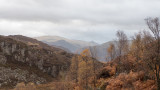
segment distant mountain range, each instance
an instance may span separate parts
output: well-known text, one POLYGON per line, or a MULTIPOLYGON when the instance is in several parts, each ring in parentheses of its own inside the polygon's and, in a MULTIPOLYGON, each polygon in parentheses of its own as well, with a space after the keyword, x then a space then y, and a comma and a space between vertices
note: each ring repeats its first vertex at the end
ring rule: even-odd
POLYGON ((94 46, 98 45, 98 44, 92 41, 93 42, 89 42, 80 40, 75 40, 67 39, 62 37, 56 36, 43 36, 42 37, 38 37, 34 38, 36 39, 43 42, 48 44, 52 46, 56 46, 60 48, 69 52, 75 53, 79 51, 76 51, 82 48, 90 46, 94 46))
POLYGON ((79 53, 85 49, 87 48, 94 49, 94 47, 97 54, 97 59, 100 61, 104 61, 106 60, 107 52, 107 48, 108 48, 110 43, 114 43, 116 42, 111 41, 101 44, 96 44, 98 43, 91 41, 93 42, 89 42, 80 40, 75 40, 67 39, 62 37, 56 36, 43 36, 39 37, 35 37, 35 39, 36 39, 43 42, 48 44, 49 45, 59 48, 60 48, 68 52, 75 53, 79 53))

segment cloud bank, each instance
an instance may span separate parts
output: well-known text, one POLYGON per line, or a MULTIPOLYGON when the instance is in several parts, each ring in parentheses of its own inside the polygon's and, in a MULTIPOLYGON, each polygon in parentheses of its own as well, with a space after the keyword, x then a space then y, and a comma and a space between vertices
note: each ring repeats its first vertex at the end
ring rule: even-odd
POLYGON ((115 32, 118 30, 123 30, 130 36, 137 32, 141 30, 146 29, 146 25, 145 24, 144 19, 148 17, 160 17, 160 0, 0 0, 0 33, 3 35, 20 34, 33 37, 47 35, 54 35, 61 36, 72 39, 76 39, 88 41, 95 41, 101 43, 111 40, 115 38, 115 32))

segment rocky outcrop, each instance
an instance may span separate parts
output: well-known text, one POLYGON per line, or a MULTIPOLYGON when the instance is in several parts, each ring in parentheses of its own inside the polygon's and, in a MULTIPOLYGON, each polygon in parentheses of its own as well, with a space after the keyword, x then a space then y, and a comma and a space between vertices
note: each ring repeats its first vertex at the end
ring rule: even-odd
MULTIPOLYGON (((5 84, 5 82, 10 82, 10 80, 12 77, 16 80, 15 81, 14 83, 18 83, 20 81, 26 82, 43 83, 47 79, 37 76, 37 73, 29 73, 28 74, 29 70, 18 69, 20 68, 16 66, 21 66, 25 65, 28 67, 33 68, 31 67, 37 68, 40 72, 45 73, 49 75, 53 78, 55 78, 59 76, 59 72, 66 72, 69 68, 70 64, 70 60, 72 56, 72 55, 61 50, 59 52, 58 50, 54 51, 55 50, 51 47, 50 49, 49 46, 46 48, 41 47, 43 46, 32 46, 20 41, 14 40, 14 39, 2 36, 0 36, 0 65, 2 65, 2 67, 0 67, 0 85, 5 84), (9 66, 13 64, 15 64, 16 68, 11 67, 9 66)), ((31 68, 30 70, 32 70, 31 68)))
MULTIPOLYGON (((65 70, 64 66, 69 66, 69 59, 71 58, 64 56, 66 55, 60 55, 51 50, 43 49, 45 48, 36 47, 32 47, 18 41, 13 40, 9 38, 4 37, 0 37, 0 51, 4 56, 2 60, 1 58, 1 61, 5 59, 6 58, 7 58, 7 62, 11 62, 16 61, 28 64, 30 66, 35 66, 37 67, 44 72, 45 72, 53 76, 53 77, 57 77, 58 75, 59 69, 64 70, 65 70), (63 59, 65 60, 60 60, 59 56, 60 57, 64 57, 63 59)), ((66 52, 65 54, 67 54, 66 52)))
POLYGON ((0 67, 0 87, 6 85, 11 84, 12 85, 16 85, 17 83, 24 82, 33 82, 37 84, 43 83, 47 81, 43 78, 39 77, 34 73, 30 74, 27 70, 18 69, 14 69, 14 70, 10 68, 0 67))
POLYGON ((0 64, 4 64, 2 65, 6 64, 7 60, 6 57, 0 54, 0 64))

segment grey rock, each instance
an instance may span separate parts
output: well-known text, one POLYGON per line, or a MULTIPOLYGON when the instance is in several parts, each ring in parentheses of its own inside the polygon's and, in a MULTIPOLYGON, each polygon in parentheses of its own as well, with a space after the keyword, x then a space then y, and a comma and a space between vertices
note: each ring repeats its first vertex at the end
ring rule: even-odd
POLYGON ((7 60, 5 56, 1 55, 0 56, 0 64, 6 64, 7 60))

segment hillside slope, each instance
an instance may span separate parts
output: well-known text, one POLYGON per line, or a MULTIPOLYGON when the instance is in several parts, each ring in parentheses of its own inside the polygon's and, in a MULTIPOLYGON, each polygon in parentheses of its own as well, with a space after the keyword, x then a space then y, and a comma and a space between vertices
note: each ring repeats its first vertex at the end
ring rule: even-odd
POLYGON ((1 79, 0 86, 3 87, 12 87, 17 84, 15 83, 24 82, 34 82, 38 84, 40 83, 44 83, 50 81, 55 78, 56 79, 60 78, 61 77, 60 73, 65 73, 69 69, 70 63, 70 59, 72 58, 72 54, 67 53, 64 51, 63 50, 52 47, 49 46, 41 42, 34 40, 36 41, 32 41, 32 39, 26 37, 22 39, 23 38, 19 38, 17 41, 18 38, 14 38, 10 36, 0 36, 0 68, 1 70, 0 75, 1 79), (32 42, 36 42, 36 44, 34 43, 32 42), (27 38, 28 40, 28 41, 26 40, 27 38))

